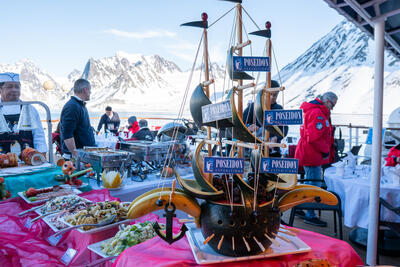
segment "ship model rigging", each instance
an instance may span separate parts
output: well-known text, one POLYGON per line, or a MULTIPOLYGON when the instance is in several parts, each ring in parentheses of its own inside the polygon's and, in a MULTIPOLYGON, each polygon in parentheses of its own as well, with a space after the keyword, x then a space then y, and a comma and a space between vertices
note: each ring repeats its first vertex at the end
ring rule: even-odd
MULTIPOLYGON (((207 13, 202 14, 202 20, 182 24, 182 26, 201 28, 203 32, 196 58, 203 43, 204 81, 196 86, 189 100, 190 110, 196 125, 207 127, 207 138, 200 141, 193 155, 192 164, 194 179, 184 179, 174 170, 176 180, 182 189, 175 188, 175 182, 171 188, 164 187, 164 176, 158 188, 149 191, 134 199, 129 208, 128 218, 134 219, 156 210, 165 210, 166 222, 165 231, 155 222, 155 228, 159 236, 170 244, 180 239, 187 229, 184 224, 177 236, 171 232, 176 208, 185 212, 194 218, 195 225, 200 228, 206 244, 218 253, 229 256, 242 256, 266 253, 271 244, 278 245, 279 231, 290 233, 290 229, 281 225, 281 213, 299 204, 309 202, 319 202, 334 206, 337 202, 336 196, 318 187, 307 185, 297 185, 297 162, 293 159, 289 160, 269 158, 269 149, 275 147, 284 147, 284 144, 270 142, 270 134, 285 136, 282 127, 265 124, 265 113, 270 110, 270 93, 278 91, 284 91, 285 87, 271 87, 271 23, 267 22, 265 30, 260 29, 250 34, 266 40, 265 57, 242 57, 242 49, 251 44, 251 40, 242 42, 242 17, 243 8, 240 0, 226 0, 237 4, 231 9, 236 11, 237 44, 230 46, 228 53, 227 70, 233 86, 227 90, 223 89, 225 100, 214 105, 210 99, 210 86, 215 82, 210 76, 207 32, 212 24, 208 23, 207 13), (263 123, 261 134, 248 130, 243 119, 243 96, 246 89, 254 98, 254 118, 263 123), (257 80, 246 72, 246 63, 255 69, 265 70, 265 82, 260 85, 257 80), (268 169, 275 160, 281 169, 288 166, 287 173, 277 173, 268 169), (231 140, 221 138, 221 132, 229 132, 232 136, 231 140), (218 131, 216 139, 211 137, 211 127, 218 131), (243 156, 245 150, 251 150, 249 158, 243 156), (223 146, 232 148, 223 154, 223 146), (250 82, 245 85, 243 81, 250 82)), ((187 98, 192 76, 191 73, 178 116, 182 115, 187 98)), ((165 165, 171 167, 171 160, 166 160, 165 165)), ((171 136, 174 140, 178 131, 174 131, 171 136)), ((282 242, 290 242, 287 238, 282 242)), ((192 72, 195 66, 194 62, 192 72)))

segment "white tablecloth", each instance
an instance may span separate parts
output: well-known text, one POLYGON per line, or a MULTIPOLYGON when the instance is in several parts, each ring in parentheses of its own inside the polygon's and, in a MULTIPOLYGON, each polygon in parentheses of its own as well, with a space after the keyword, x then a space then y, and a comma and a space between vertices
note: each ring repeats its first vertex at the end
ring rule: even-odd
MULTIPOLYGON (((148 174, 146 179, 142 182, 136 180, 141 180, 138 176, 134 182, 130 177, 125 178, 123 182, 121 187, 117 189, 109 189, 112 196, 120 198, 124 202, 128 201, 129 202, 133 200, 140 195, 146 192, 159 187, 171 187, 174 178, 161 178, 159 172, 153 172, 155 173, 148 174)), ((180 174, 182 178, 190 179, 194 179, 193 173, 191 167, 178 168, 178 166, 177 170, 180 174)), ((96 179, 90 179, 89 182, 93 189, 101 189, 105 188, 101 185, 97 185, 96 179)), ((177 182, 177 188, 181 188, 177 182)))
MULTIPOLYGON (((324 176, 328 189, 328 190, 336 192, 340 197, 342 202, 342 210, 344 214, 344 224, 348 227, 353 227, 358 226, 364 228, 368 228, 368 224, 369 190, 370 190, 369 179, 370 173, 363 173, 358 175, 351 173, 347 170, 343 177, 338 177, 336 174, 336 167, 332 167, 325 170, 324 176)), ((400 186, 395 186, 391 184, 381 184, 380 191, 380 196, 393 206, 396 207, 400 206, 400 186)), ((386 221, 399 222, 400 224, 400 216, 399 216, 383 207, 382 214, 382 219, 386 221)))
POLYGON ((116 149, 117 141, 118 143, 118 138, 114 136, 109 136, 106 138, 104 134, 98 134, 100 135, 95 135, 95 142, 97 147, 107 147, 112 149, 116 149))

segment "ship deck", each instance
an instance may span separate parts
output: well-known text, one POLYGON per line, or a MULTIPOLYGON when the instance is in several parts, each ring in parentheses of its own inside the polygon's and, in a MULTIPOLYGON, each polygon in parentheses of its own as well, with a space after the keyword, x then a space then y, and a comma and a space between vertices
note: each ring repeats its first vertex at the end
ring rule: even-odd
MULTIPOLYGON (((326 227, 319 227, 311 225, 304 223, 302 219, 301 219, 296 216, 293 225, 294 227, 311 231, 335 238, 339 238, 335 236, 333 222, 332 211, 321 211, 321 220, 326 221, 329 225, 326 227)), ((366 247, 361 247, 353 243, 349 239, 349 235, 352 228, 347 227, 343 225, 343 237, 344 241, 345 241, 351 245, 365 263, 366 259, 366 247)), ((400 259, 400 255, 395 256, 391 255, 392 256, 380 254, 379 257, 379 265, 388 265, 399 266, 400 259)), ((282 218, 285 222, 289 222, 290 210, 285 212, 282 218)))

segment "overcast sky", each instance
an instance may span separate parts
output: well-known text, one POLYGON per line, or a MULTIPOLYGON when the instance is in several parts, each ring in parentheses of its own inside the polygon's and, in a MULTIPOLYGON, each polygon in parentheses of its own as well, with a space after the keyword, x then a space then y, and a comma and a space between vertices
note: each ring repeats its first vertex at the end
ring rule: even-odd
MULTIPOLYGON (((123 51, 128 53, 150 55, 157 54, 175 62, 184 70, 191 67, 201 35, 201 29, 178 26, 183 23, 201 19, 201 12, 207 12, 211 23, 231 9, 235 4, 230 2, 214 0, 91 0, 2 0, 1 20, 0 63, 13 63, 25 58, 30 59, 47 71, 61 77, 65 77, 74 69, 82 70, 87 60, 91 57, 97 59, 114 55, 118 51, 123 51)), ((259 27, 263 28, 268 19, 272 24, 272 40, 279 69, 295 59, 316 41, 326 34, 344 18, 321 0, 243 0, 243 7, 251 16, 259 27)), ((231 12, 209 29, 210 59, 224 65, 235 13, 231 12)), ((254 37, 252 51, 253 55, 262 55, 265 42, 262 38, 254 37)), ((246 32, 254 31, 258 29, 243 12, 246 32)))

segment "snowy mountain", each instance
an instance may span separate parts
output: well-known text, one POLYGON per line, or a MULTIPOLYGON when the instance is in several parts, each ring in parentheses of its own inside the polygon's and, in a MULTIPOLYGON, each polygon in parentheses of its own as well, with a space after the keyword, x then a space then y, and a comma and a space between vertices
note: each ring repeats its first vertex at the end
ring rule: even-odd
MULTIPOLYGON (((53 110, 59 110, 67 100, 72 93, 71 89, 74 81, 81 77, 86 78, 92 83, 92 94, 88 106, 91 111, 103 111, 105 106, 111 105, 115 110, 137 112, 137 111, 177 113, 184 95, 185 89, 189 88, 187 99, 198 82, 204 81, 204 75, 201 68, 197 67, 194 72, 189 86, 190 71, 182 71, 175 63, 157 55, 147 56, 130 54, 123 52, 118 52, 113 56, 98 59, 90 58, 87 62, 82 71, 75 69, 65 78, 57 78, 42 69, 29 60, 21 60, 14 65, 0 64, 0 72, 11 71, 20 73, 22 82, 22 100, 40 100, 51 105, 53 110), (48 80, 52 80, 56 86, 52 92, 44 90, 42 84, 48 80)), ((371 114, 373 109, 374 41, 349 22, 343 21, 313 45, 293 62, 284 67, 280 72, 281 82, 286 88, 284 99, 285 108, 298 108, 303 101, 308 101, 328 90, 336 93, 340 97, 333 113, 364 114, 371 114)), ((388 114, 395 108, 399 106, 397 99, 400 99, 400 60, 389 54, 385 54, 385 72, 384 113, 388 114)), ((211 65, 212 76, 217 82, 209 87, 212 95, 223 96, 223 91, 231 87, 232 83, 227 80, 224 68, 216 64, 211 65)), ((185 106, 188 109, 188 98, 185 106)))
POLYGON ((57 79, 50 74, 39 67, 35 63, 27 59, 18 61, 15 65, 5 64, 0 64, 0 72, 14 72, 20 74, 20 79, 23 85, 23 89, 21 92, 21 99, 28 101, 40 100, 49 103, 53 102, 61 98, 63 94, 61 90, 61 86, 57 79), (46 81, 52 81, 56 84, 56 89, 52 91, 46 91, 43 87, 43 83, 46 81))
MULTIPOLYGON (((154 106, 160 111, 167 111, 178 112, 191 71, 182 71, 176 64, 157 55, 149 56, 127 54, 123 52, 117 52, 115 56, 98 59, 90 58, 84 67, 83 71, 74 70, 64 79, 59 79, 46 72, 29 60, 24 60, 12 65, 0 64, 0 72, 10 71, 19 73, 22 85, 22 94, 21 99, 28 100, 39 100, 51 105, 52 109, 59 110, 72 94, 72 87, 75 80, 81 77, 88 79, 92 84, 91 100, 87 103, 90 111, 103 111, 106 105, 112 105, 116 110, 127 111, 154 111, 154 106), (43 83, 48 80, 52 80, 56 86, 53 91, 47 91, 43 89, 43 83)), ((198 82, 202 70, 198 68, 193 72, 189 96, 198 82)), ((222 80, 224 70, 216 64, 211 65, 216 80, 222 80)))
MULTIPOLYGON (((285 95, 285 108, 298 108, 303 101, 309 101, 325 91, 333 91, 338 95, 339 99, 333 113, 364 114, 373 112, 374 64, 374 41, 350 22, 343 21, 330 32, 313 45, 293 62, 284 67, 280 72, 282 83, 286 88, 285 95)), ((400 96, 400 60, 389 53, 385 53, 384 109, 384 113, 388 114, 399 105, 397 100, 400 96)))

